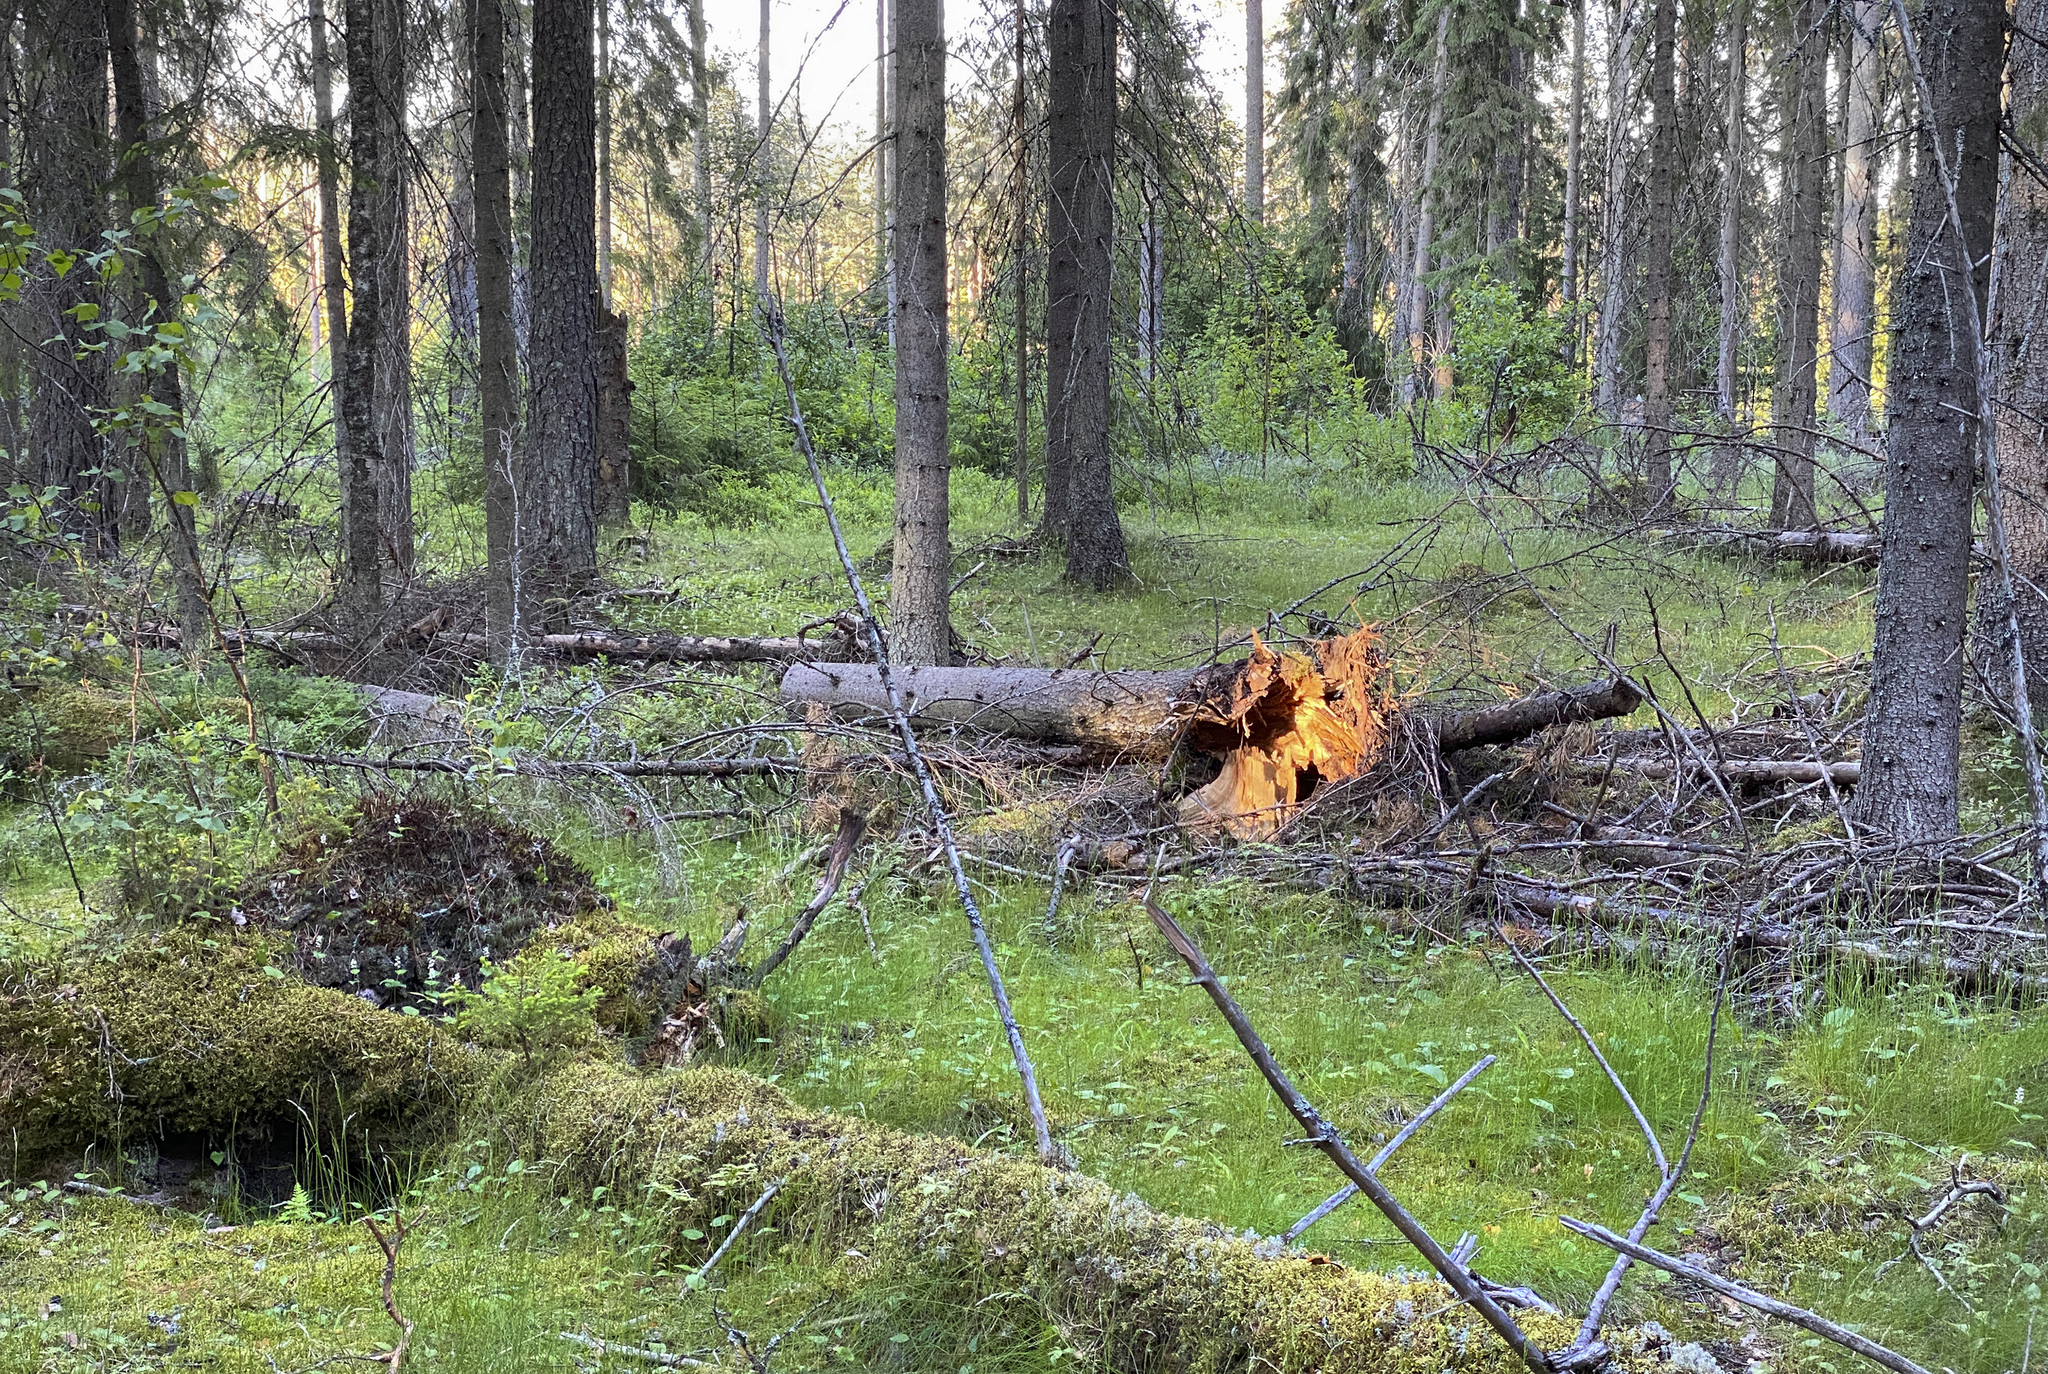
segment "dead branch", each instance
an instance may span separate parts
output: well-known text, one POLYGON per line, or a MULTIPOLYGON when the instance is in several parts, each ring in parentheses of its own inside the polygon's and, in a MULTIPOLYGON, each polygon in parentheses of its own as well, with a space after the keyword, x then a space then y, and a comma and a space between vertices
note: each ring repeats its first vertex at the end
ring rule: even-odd
POLYGON ((383 1307, 400 1332, 397 1342, 383 1358, 392 1374, 399 1374, 414 1331, 414 1322, 404 1315, 395 1298, 395 1279, 400 1250, 408 1235, 425 1215, 423 1210, 408 1223, 401 1212, 394 1210, 391 1233, 387 1236, 373 1216, 365 1216, 364 1221, 386 1258, 381 1284, 381 1295, 383 1307))
MULTIPOLYGON (((1399 1149, 1481 1073, 1495 1062, 1497 1057, 1489 1054, 1476 1063, 1406 1123, 1366 1165, 1368 1171, 1376 1174, 1399 1149)), ((1281 1235, 1281 1242, 1290 1244, 1311 1226, 1328 1215, 1359 1191, 1356 1184, 1347 1183, 1281 1235)))
POLYGON ((1899 1374, 1931 1374, 1925 1368, 1891 1350, 1809 1311, 1767 1296, 1726 1279, 1699 1266, 1631 1241, 1598 1225, 1562 1215, 1557 1220, 1565 1228, 1634 1259, 1706 1287, 1737 1302, 1801 1327, 1859 1354, 1899 1374))
MULTIPOLYGON (((1714 776, 1734 785, 1760 785, 1774 783, 1814 784, 1824 781, 1836 787, 1854 786, 1860 779, 1861 763, 1855 760, 1826 763, 1810 760, 1731 759, 1703 764, 1698 760, 1688 761, 1677 771, 1687 776, 1714 776)), ((1623 757, 1616 762, 1619 767, 1636 776, 1653 780, 1665 780, 1674 777, 1674 765, 1668 760, 1623 757)), ((1573 759, 1573 766, 1591 769, 1605 769, 1611 761, 1603 758, 1573 759)))
POLYGON ((704 1264, 684 1279, 683 1288, 685 1292, 704 1288, 708 1284, 709 1275, 747 1227, 776 1195, 787 1181, 786 1177, 770 1183, 760 1196, 736 1219, 724 1238, 704 1264))
POLYGON ((639 1360, 661 1367, 687 1367, 718 1368, 716 1362, 688 1356, 606 1341, 580 1333, 564 1331, 557 1333, 560 1339, 581 1345, 593 1350, 601 1356, 612 1355, 639 1360))
POLYGON ((784 940, 753 972, 752 980, 756 986, 784 962, 805 937, 838 890, 849 862, 866 829, 866 817, 848 808, 841 808, 839 827, 827 856, 825 873, 810 903, 799 915, 784 940))
POLYGON ((1435 727, 1437 747, 1443 753, 1515 741, 1553 726, 1629 715, 1642 703, 1642 693, 1629 678, 1617 676, 1607 681, 1591 683, 1569 690, 1544 692, 1477 710, 1461 712, 1441 720, 1435 727))
POLYGON ((794 759, 767 757, 613 760, 551 760, 528 756, 507 760, 463 760, 315 754, 260 746, 259 751, 268 756, 311 765, 385 772, 419 772, 468 777, 492 773, 552 779, 571 777, 647 777, 724 778, 804 772, 804 763, 794 759))
POLYGON ((1194 983, 1203 987, 1265 1079, 1312 1143, 1338 1167, 1423 1256, 1461 1299, 1470 1304, 1536 1374, 1551 1374, 1548 1356, 1461 1264, 1456 1263, 1353 1152, 1281 1068, 1198 947, 1173 918, 1146 893, 1144 905, 1153 922, 1191 972, 1194 983))

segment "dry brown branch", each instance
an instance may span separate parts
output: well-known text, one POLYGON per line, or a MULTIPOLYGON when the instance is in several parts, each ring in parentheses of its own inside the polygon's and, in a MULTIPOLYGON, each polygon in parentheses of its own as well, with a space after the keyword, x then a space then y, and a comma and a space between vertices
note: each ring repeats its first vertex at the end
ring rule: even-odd
POLYGON ((1306 1137, 1338 1167, 1424 1257, 1460 1299, 1471 1305, 1536 1374, 1551 1374, 1548 1356, 1461 1264, 1456 1263, 1351 1150, 1281 1068, 1198 947, 1173 918, 1146 893, 1144 905, 1153 922, 1193 975, 1193 981, 1204 988, 1276 1095, 1302 1128, 1306 1137))
POLYGON ((387 1235, 374 1217, 366 1216, 364 1222, 385 1256, 380 1292, 384 1310, 399 1329, 399 1338, 391 1350, 381 1357, 393 1374, 400 1374, 414 1331, 414 1322, 404 1315, 396 1300, 395 1281, 400 1251, 406 1238, 426 1214, 422 1210, 409 1222, 394 1208, 391 1232, 387 1235))
POLYGON ((838 890, 849 862, 866 830, 866 817, 848 808, 841 808, 838 830, 826 857, 826 870, 812 900, 796 919, 789 933, 778 947, 767 956, 753 973, 752 981, 757 985, 783 963, 805 937, 838 890))

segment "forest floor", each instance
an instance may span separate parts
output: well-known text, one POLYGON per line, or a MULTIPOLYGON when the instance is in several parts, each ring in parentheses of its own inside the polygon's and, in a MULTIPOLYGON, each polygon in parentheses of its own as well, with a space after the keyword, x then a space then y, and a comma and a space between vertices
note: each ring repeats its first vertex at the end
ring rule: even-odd
MULTIPOLYGON (((1093 597, 1062 585, 1056 563, 1013 553, 1000 484, 967 476, 956 502, 957 629, 985 652, 1049 666, 1199 664, 1323 587, 1307 610, 1383 624, 1403 691, 1472 701, 1598 675, 1587 647, 1613 631, 1617 662, 1715 725, 1766 714, 1788 691, 1859 690, 1855 656, 1868 642, 1871 573, 1727 559, 1654 530, 1616 538, 1425 483, 1242 475, 1210 511, 1132 512, 1133 592, 1093 597)), ((2028 999, 1964 997, 1924 980, 1823 973, 1792 985, 1737 982, 1713 1062, 1713 1092, 1689 1171, 1655 1240, 1834 1317, 1936 1369, 1995 1374, 2027 1366, 2048 1252, 2048 1014, 2028 999), (1962 1199, 1922 1235, 1912 1226, 1960 1181, 1999 1185, 1962 1199)), ((1580 1312, 1610 1257, 1558 1227, 1561 1211, 1625 1228, 1656 1181, 1637 1128, 1578 1038, 1490 937, 1438 938, 1335 892, 1281 892, 1246 877, 1162 878, 1159 896, 1191 929, 1304 1091, 1360 1142, 1386 1136, 1481 1054, 1500 1059, 1389 1165, 1388 1180, 1437 1235, 1479 1234, 1485 1271, 1580 1312)), ((763 1225, 700 1291, 685 1282, 734 1219, 676 1240, 660 1213, 628 1198, 568 1192, 480 1105, 450 1147, 399 1185, 405 1211, 423 1210, 396 1270, 414 1370, 648 1369, 650 1362, 561 1334, 727 1359, 734 1328, 762 1341, 806 1316, 773 1357, 778 1370, 852 1365, 979 1374, 1097 1364, 1101 1354, 1058 1320, 993 1322, 911 1270, 847 1281, 843 1257, 763 1225)), ((61 1191, 62 1178, 16 1178, 0 1191, 0 1370, 308 1370, 388 1348, 397 1333, 377 1291, 385 1260, 358 1217, 365 1182, 310 1167, 294 1202, 249 1195, 223 1155, 213 1216, 61 1191)), ((1293 1125, 1122 886, 1077 881, 1050 918, 1044 882, 992 873, 978 889, 1056 1133, 1083 1170, 1164 1210, 1275 1236, 1342 1181, 1312 1153, 1283 1147, 1293 1125)), ((1028 1156, 1032 1133, 958 906, 939 875, 896 869, 866 886, 863 919, 837 906, 771 984, 761 1035, 710 1057, 764 1077, 806 1105, 1028 1156)), ((490 800, 579 859, 628 920, 709 943, 743 905, 773 939, 810 892, 793 861, 814 839, 795 808, 657 839, 614 809, 509 784, 490 800)), ((781 634, 848 601, 816 512, 793 508, 780 524, 739 533, 659 526, 612 579, 673 593, 631 602, 618 621, 641 630, 781 634)), ((1712 945, 1548 960, 1546 970, 1670 1143, 1681 1139, 1698 1097, 1714 978, 1712 945)), ((18 785, 0 823, 0 960, 43 958, 115 938, 105 893, 122 863, 116 841, 59 847, 47 794, 18 785)), ((1637 1271, 1622 1291, 1620 1319, 1660 1322, 1732 1370, 1845 1370, 1854 1358, 1679 1281, 1637 1271)), ((748 714, 772 681, 747 669, 702 692, 673 688, 630 727, 653 741, 748 714)), ((1415 1269, 1416 1259, 1375 1211, 1355 1201, 1316 1226, 1303 1242, 1356 1268, 1415 1269)), ((275 668, 251 676, 301 748, 350 739, 344 708, 275 668)), ((2018 779, 2001 736, 1973 734, 1970 824, 1988 830, 2012 815, 2018 779)), ((841 499, 860 555, 886 538, 886 484, 848 473, 841 499)), ((253 567, 250 610, 285 606, 304 569, 253 567)), ((241 822, 247 865, 275 857, 259 822, 241 822)), ((175 707, 180 669, 151 656, 144 669, 175 707)), ((225 705, 190 714, 225 737, 234 721, 225 705)), ((367 784, 348 776, 326 784, 336 805, 367 784)))

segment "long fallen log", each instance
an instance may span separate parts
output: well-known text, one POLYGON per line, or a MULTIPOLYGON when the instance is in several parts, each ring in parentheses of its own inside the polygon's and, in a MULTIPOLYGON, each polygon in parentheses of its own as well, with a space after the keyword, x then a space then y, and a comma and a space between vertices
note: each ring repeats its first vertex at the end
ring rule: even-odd
MULTIPOLYGON (((1730 759, 1712 762, 1712 771, 1728 783, 1755 786, 1773 783, 1813 784, 1821 782, 1824 776, 1837 787, 1850 787, 1860 781, 1861 761, 1850 760, 1827 763, 1811 760, 1730 759)), ((1613 760, 1613 766, 1620 775, 1668 781, 1673 775, 1673 764, 1667 759, 1656 760, 1624 757, 1613 760)), ((1604 771, 1609 767, 1609 759, 1593 757, 1574 760, 1575 766, 1604 771)), ((1681 766, 1687 776, 1699 776, 1704 771, 1698 761, 1688 760, 1681 766)))
POLYGON ((1643 699, 1640 690, 1628 678, 1622 677, 1561 691, 1543 692, 1480 709, 1453 714, 1434 724, 1438 749, 1445 753, 1518 740, 1552 726, 1625 716, 1633 712, 1643 699))

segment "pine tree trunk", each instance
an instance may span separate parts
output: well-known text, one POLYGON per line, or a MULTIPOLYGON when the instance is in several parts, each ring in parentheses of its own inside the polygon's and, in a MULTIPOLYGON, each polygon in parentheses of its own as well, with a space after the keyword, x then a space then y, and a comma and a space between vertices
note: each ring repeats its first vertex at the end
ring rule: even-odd
POLYGON ((613 111, 610 0, 597 0, 598 47, 597 184, 598 206, 597 268, 601 306, 608 312, 614 308, 613 257, 613 198, 612 173, 613 111))
POLYGON ((517 530, 513 481, 519 389, 518 346, 513 314, 513 266, 515 253, 511 191, 505 0, 468 0, 473 8, 473 78, 476 95, 472 129, 472 162, 478 231, 476 243, 480 430, 484 465, 488 580, 486 626, 491 661, 504 665, 511 658, 515 642, 515 543, 517 530))
POLYGON ((376 82, 373 94, 358 108, 352 91, 352 108, 374 109, 378 130, 374 209, 379 216, 379 327, 376 346, 375 409, 381 430, 376 471, 381 551, 385 577, 397 587, 410 578, 414 564, 412 482, 415 442, 411 389, 411 153, 408 135, 408 74, 405 63, 407 0, 374 0, 376 82))
POLYGON ((1719 298, 1719 324, 1717 358, 1717 415, 1724 425, 1732 429, 1736 415, 1738 350, 1745 302, 1740 257, 1740 221, 1746 104, 1746 61, 1745 0, 1734 0, 1730 14, 1725 143, 1718 254, 1719 298))
POLYGON ((1372 304, 1378 293, 1376 283, 1368 280, 1369 275, 1383 275, 1383 259, 1377 273, 1371 262, 1376 241, 1373 229, 1374 189, 1384 189, 1384 178, 1376 173, 1375 144, 1381 133, 1377 110, 1367 106, 1367 56, 1356 49, 1351 54, 1351 103, 1346 144, 1347 157, 1343 217, 1342 288, 1337 309, 1338 338, 1357 370, 1373 350, 1372 304))
POLYGON ((1650 84, 1652 123, 1645 277, 1645 426, 1647 495, 1651 509, 1664 508, 1674 496, 1671 439, 1674 407, 1671 389, 1672 239, 1677 200, 1677 113, 1675 83, 1676 0, 1654 0, 1650 84))
POLYGON ((598 396, 596 359, 595 100, 592 0, 536 0, 533 9, 533 172, 528 443, 516 449, 522 628, 527 634, 567 625, 567 600, 587 589, 596 569, 596 439, 598 396))
POLYGON ((1025 0, 1015 0, 1014 77, 1012 135, 1015 143, 1012 265, 1014 280, 1013 314, 1015 469, 1018 526, 1023 527, 1029 521, 1030 443, 1030 347, 1028 279, 1029 257, 1029 146, 1026 135, 1027 103, 1025 72, 1027 53, 1027 12, 1025 0))
POLYGON ((711 217, 712 212, 709 155, 709 108, 710 62, 704 0, 687 0, 690 32, 693 127, 692 133, 693 201, 698 230, 700 263, 708 267, 712 244, 711 217))
MULTIPOLYGON (((2037 177, 2016 171, 2009 181, 1999 234, 2000 298, 1992 329, 1994 379, 1999 393, 1997 447, 2011 569, 2019 598, 2018 617, 2029 688, 2038 721, 2048 708, 2048 537, 2048 312, 2048 191, 2037 177)), ((2010 125, 2016 137, 2037 155, 2048 141, 2048 0, 2017 0, 2008 64, 2010 125)), ((2007 706, 2011 705, 2010 629, 2007 608, 1992 579, 1979 580, 1973 653, 1981 683, 2007 706)))
POLYGON ((1896 339, 1891 357, 1883 541, 1876 602, 1870 702, 1855 815, 1861 823, 1903 842, 1950 838, 1958 831, 1960 700, 1976 470, 1979 458, 1978 403, 1973 355, 1964 285, 1984 299, 1997 193, 2004 9, 1974 0, 1925 0, 1917 27, 1921 65, 1932 94, 1915 131, 1916 168, 1908 240, 1895 311, 1896 339), (1957 244, 1932 139, 1943 139, 1966 243, 1957 244))
POLYGON ((1428 323, 1430 313, 1428 280, 1435 237, 1436 179, 1441 143, 1441 131, 1448 62, 1447 42, 1450 6, 1440 8, 1434 43, 1433 71, 1423 137, 1424 149, 1415 195, 1417 209, 1407 311, 1409 370, 1401 385, 1401 405, 1412 406, 1418 399, 1429 364, 1428 323))
MULTIPOLYGON (((1563 208, 1560 294, 1568 311, 1577 306, 1580 292, 1580 238, 1584 118, 1586 98, 1586 0, 1573 0, 1570 101, 1568 119, 1566 173, 1563 208)), ((1574 318, 1567 334, 1565 350, 1567 364, 1577 363, 1582 329, 1574 318)))
POLYGON ((344 34, 349 95, 350 180, 348 226, 349 280, 353 306, 346 336, 345 360, 337 388, 342 461, 341 484, 343 562, 340 600, 350 613, 367 624, 382 605, 378 472, 382 465, 383 428, 377 420, 379 356, 382 345, 382 301, 385 221, 375 176, 383 164, 380 143, 383 127, 374 106, 378 84, 375 33, 379 0, 346 0, 344 34))
MULTIPOLYGON (((144 379, 149 395, 178 415, 177 426, 159 429, 140 451, 150 472, 149 484, 166 504, 166 552, 175 590, 182 647, 195 660, 208 639, 210 627, 204 576, 196 530, 197 492, 193 490, 182 427, 185 404, 179 367, 174 363, 144 379)), ((160 209, 158 174, 150 143, 149 116, 134 0, 105 0, 105 22, 109 36, 116 133, 130 221, 160 209)), ((174 293, 164 264, 162 235, 142 232, 135 240, 146 317, 159 321, 176 320, 182 293, 174 293)))
POLYGON ((474 0, 452 0, 454 103, 447 133, 452 174, 448 209, 449 239, 444 261, 443 280, 448 303, 448 329, 454 365, 447 369, 446 404, 450 428, 464 428, 474 422, 473 368, 475 364, 477 317, 475 273, 476 220, 473 169, 469 155, 473 142, 472 126, 476 101, 473 61, 475 42, 471 29, 474 19, 474 0))
POLYGON ((1606 103, 1607 122, 1603 192, 1599 306, 1594 357, 1596 409, 1611 424, 1623 418, 1623 389, 1621 370, 1631 230, 1626 202, 1630 100, 1633 83, 1634 7, 1615 0, 1609 18, 1610 41, 1606 103))
POLYGON ((1246 51, 1244 173, 1244 200, 1247 217, 1255 224, 1264 224, 1265 136, 1264 90, 1264 41, 1262 0, 1246 0, 1246 51))
POLYGON ((1854 0, 1843 9, 1847 20, 1849 53, 1846 76, 1846 107, 1838 246, 1834 266, 1831 380, 1828 408, 1856 443, 1866 440, 1870 424, 1870 389, 1876 285, 1877 174, 1881 143, 1878 31, 1885 13, 1884 0, 1854 0))
POLYGON ((1787 220, 1784 264, 1780 276, 1780 375, 1774 398, 1774 476, 1770 523, 1777 529, 1809 529, 1817 524, 1814 456, 1816 435, 1821 277, 1826 229, 1827 114, 1826 81, 1828 45, 1824 31, 1831 0, 1801 0, 1791 17, 1794 49, 1787 57, 1782 108, 1786 129, 1782 200, 1787 220))
POLYGON ((631 397, 634 387, 629 370, 628 330, 626 317, 600 305, 596 333, 596 363, 598 378, 596 513, 601 528, 629 525, 631 516, 630 451, 631 397))
MULTIPOLYGON (((0 481, 9 486, 28 481, 21 390, 21 337, 23 324, 17 304, 0 305, 0 481)), ((18 190, 16 170, 16 109, 10 101, 0 100, 0 186, 18 190)), ((15 37, 12 12, 0 17, 0 91, 15 90, 15 37)))
MULTIPOLYGON (((330 383, 335 395, 337 447, 345 447, 346 433, 339 417, 339 394, 346 368, 347 322, 346 284, 339 198, 339 138, 332 99, 329 24, 323 0, 309 0, 308 11, 312 60, 312 81, 315 105, 321 277, 330 383)), ((345 454, 340 463, 346 468, 345 454)))
MULTIPOLYGON (((32 107, 35 136, 25 139, 25 193, 42 243, 71 252, 95 251, 110 220, 103 192, 111 174, 107 81, 108 45, 103 13, 96 5, 60 3, 30 7, 24 50, 30 67, 43 76, 32 107)), ((87 557, 106 557, 118 552, 118 490, 108 474, 115 468, 94 425, 95 413, 107 404, 110 387, 108 360, 74 312, 79 307, 105 308, 96 273, 77 267, 60 279, 41 278, 34 289, 35 389, 30 414, 30 452, 40 460, 39 483, 59 488, 62 505, 56 513, 60 529, 77 537, 87 557)))
POLYGON ((899 288, 895 382, 895 523, 890 604, 892 659, 907 665, 941 665, 950 662, 949 586, 951 580, 949 526, 946 75, 943 0, 896 0, 897 41, 892 64, 897 99, 895 249, 899 288))

